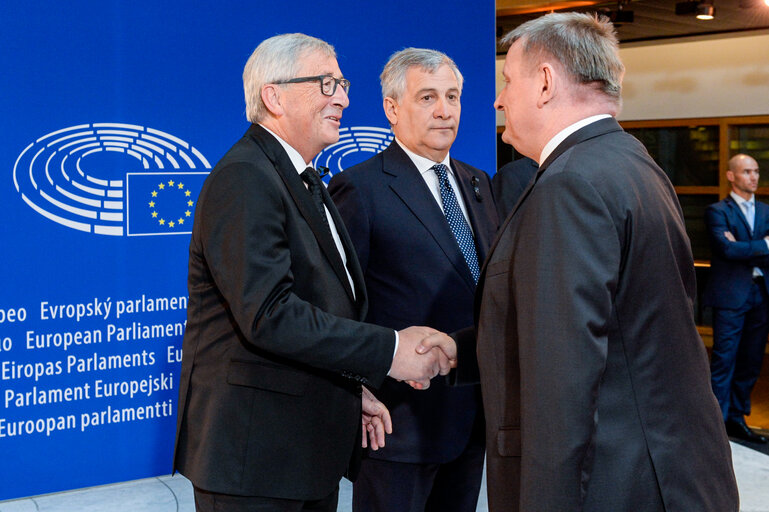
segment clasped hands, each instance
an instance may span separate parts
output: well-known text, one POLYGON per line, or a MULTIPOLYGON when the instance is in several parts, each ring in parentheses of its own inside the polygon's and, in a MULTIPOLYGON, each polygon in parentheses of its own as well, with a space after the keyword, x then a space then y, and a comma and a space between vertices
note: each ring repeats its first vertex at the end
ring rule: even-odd
MULTIPOLYGON (((406 382, 416 389, 428 389, 431 379, 437 375, 446 375, 457 365, 457 348, 454 340, 445 334, 429 327, 413 326, 398 332, 399 341, 389 374, 394 379, 406 382)), ((364 385, 362 389, 362 446, 377 450, 385 445, 385 434, 392 434, 392 423, 389 411, 364 385)))
POLYGON ((397 380, 406 382, 416 389, 427 389, 430 384, 430 380, 437 375, 446 375, 457 365, 457 348, 454 340, 444 333, 428 327, 420 326, 412 326, 398 332, 399 340, 397 349, 390 369, 389 376, 397 380))

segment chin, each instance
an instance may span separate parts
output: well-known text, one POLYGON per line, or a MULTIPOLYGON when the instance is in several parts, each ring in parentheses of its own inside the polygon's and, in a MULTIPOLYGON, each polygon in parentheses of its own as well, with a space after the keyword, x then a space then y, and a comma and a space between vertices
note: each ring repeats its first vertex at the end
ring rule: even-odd
POLYGON ((339 138, 339 128, 334 130, 325 130, 324 133, 323 141, 328 145, 338 142, 339 138))

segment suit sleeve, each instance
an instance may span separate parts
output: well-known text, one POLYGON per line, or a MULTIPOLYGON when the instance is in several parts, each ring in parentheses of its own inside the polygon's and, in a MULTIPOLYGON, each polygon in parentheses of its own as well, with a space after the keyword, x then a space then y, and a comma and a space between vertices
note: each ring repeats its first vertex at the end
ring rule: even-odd
POLYGON ((574 173, 563 172, 542 180, 527 200, 525 210, 520 212, 518 246, 511 262, 514 300, 517 310, 521 381, 522 453, 521 510, 582 511, 582 490, 590 479, 592 440, 597 424, 597 398, 607 359, 609 330, 620 266, 621 248, 617 230, 604 200, 591 184, 574 173))
MULTIPOLYGON (((237 163, 223 169, 213 178, 199 212, 201 216, 200 241, 208 268, 218 289, 227 303, 235 322, 249 344, 284 359, 348 376, 355 375, 365 382, 380 385, 390 367, 395 338, 391 330, 330 314, 312 303, 312 298, 300 298, 295 291, 287 211, 295 207, 277 180, 259 179, 263 174, 251 164, 237 163)), ((311 290, 319 295, 329 290, 311 290)), ((307 261, 308 265, 323 263, 307 261)))
POLYGON ((748 264, 753 265, 762 265, 766 263, 766 256, 769 256, 769 247, 764 239, 730 242, 724 235, 725 232, 732 230, 728 222, 726 214, 724 210, 711 205, 706 210, 706 214, 705 219, 711 242, 711 246, 714 253, 723 259, 735 261, 744 261, 748 264))
POLYGON ((480 380, 479 370, 476 350, 477 346, 476 342, 477 332, 474 326, 471 326, 449 334, 449 336, 456 342, 458 352, 457 359, 457 368, 451 371, 447 377, 449 385, 456 386, 478 384, 480 380))

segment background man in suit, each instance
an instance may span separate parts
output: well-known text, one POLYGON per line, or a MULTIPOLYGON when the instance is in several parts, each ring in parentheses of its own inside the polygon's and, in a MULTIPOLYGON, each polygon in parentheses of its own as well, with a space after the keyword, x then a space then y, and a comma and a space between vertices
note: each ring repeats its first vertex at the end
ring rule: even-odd
MULTIPOLYGON (((361 418, 361 384, 379 386, 386 376, 428 384, 433 375, 450 371, 449 360, 437 350, 425 358, 414 352, 419 339, 435 331, 422 327, 398 331, 361 322, 368 306, 361 270, 343 223, 313 168, 306 169, 318 151, 338 140, 342 110, 347 107, 349 82, 343 78, 330 44, 302 34, 286 34, 263 41, 248 60, 243 75, 248 117, 253 124, 217 165, 206 180, 198 200, 190 248, 188 321, 184 338, 175 460, 175 467, 193 482, 197 510, 336 511, 339 478, 346 472, 353 479, 360 452, 362 420, 370 431, 369 441, 378 446, 389 418, 384 408, 365 393, 361 418)), ((454 341, 438 332, 435 337, 449 353, 454 341)))
POLYGON ((534 177, 539 167, 537 162, 527 157, 523 157, 508 163, 499 169, 492 179, 492 186, 497 210, 500 220, 504 220, 511 211, 524 192, 532 178, 534 177))
POLYGON ((743 417, 750 414, 750 395, 760 372, 769 330, 769 298, 765 276, 769 271, 769 206, 755 200, 754 194, 758 187, 759 171, 757 161, 744 153, 731 157, 726 175, 732 186, 731 195, 707 208, 705 218, 709 233, 712 251, 711 272, 704 299, 705 305, 713 307, 713 348, 711 362, 711 382, 713 391, 719 403, 728 435, 752 442, 766 443, 768 439, 748 428, 743 417))
MULTIPOLYGON (((393 54, 381 74, 384 110, 396 138, 385 151, 333 177, 329 189, 349 232, 360 260, 370 300, 368 322, 396 329, 413 324, 428 324, 449 333, 473 326, 473 298, 480 265, 496 230, 497 220, 488 174, 448 156, 457 133, 461 109, 462 75, 448 55, 433 50, 409 48, 393 54)), ((407 385, 388 378, 377 395, 391 411, 395 430, 384 448, 364 460, 352 494, 354 512, 475 511, 480 487, 484 457, 483 420, 479 385, 448 388, 444 379, 435 379, 427 392, 414 391, 407 385)), ((460 334, 474 339, 474 328, 460 334)))
POLYGON ((681 210, 671 183, 637 140, 624 132, 614 118, 619 109, 623 68, 612 23, 586 14, 555 13, 527 22, 502 39, 509 46, 503 71, 505 86, 494 105, 505 113, 503 140, 541 164, 534 181, 502 227, 484 268, 480 293, 478 353, 487 424, 487 478, 491 511, 591 512, 738 511, 738 499, 728 440, 709 384, 707 356, 696 329, 692 307, 695 290, 693 261, 681 210))

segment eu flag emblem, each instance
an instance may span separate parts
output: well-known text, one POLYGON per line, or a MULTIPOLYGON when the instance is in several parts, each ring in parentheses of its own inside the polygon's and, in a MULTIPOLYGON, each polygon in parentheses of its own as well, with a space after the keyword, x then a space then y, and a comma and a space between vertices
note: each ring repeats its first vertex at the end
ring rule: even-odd
POLYGON ((127 173, 127 191, 128 221, 127 232, 128 236, 181 234, 191 234, 193 217, 198 196, 208 172, 169 173, 156 172, 152 173, 127 173))

